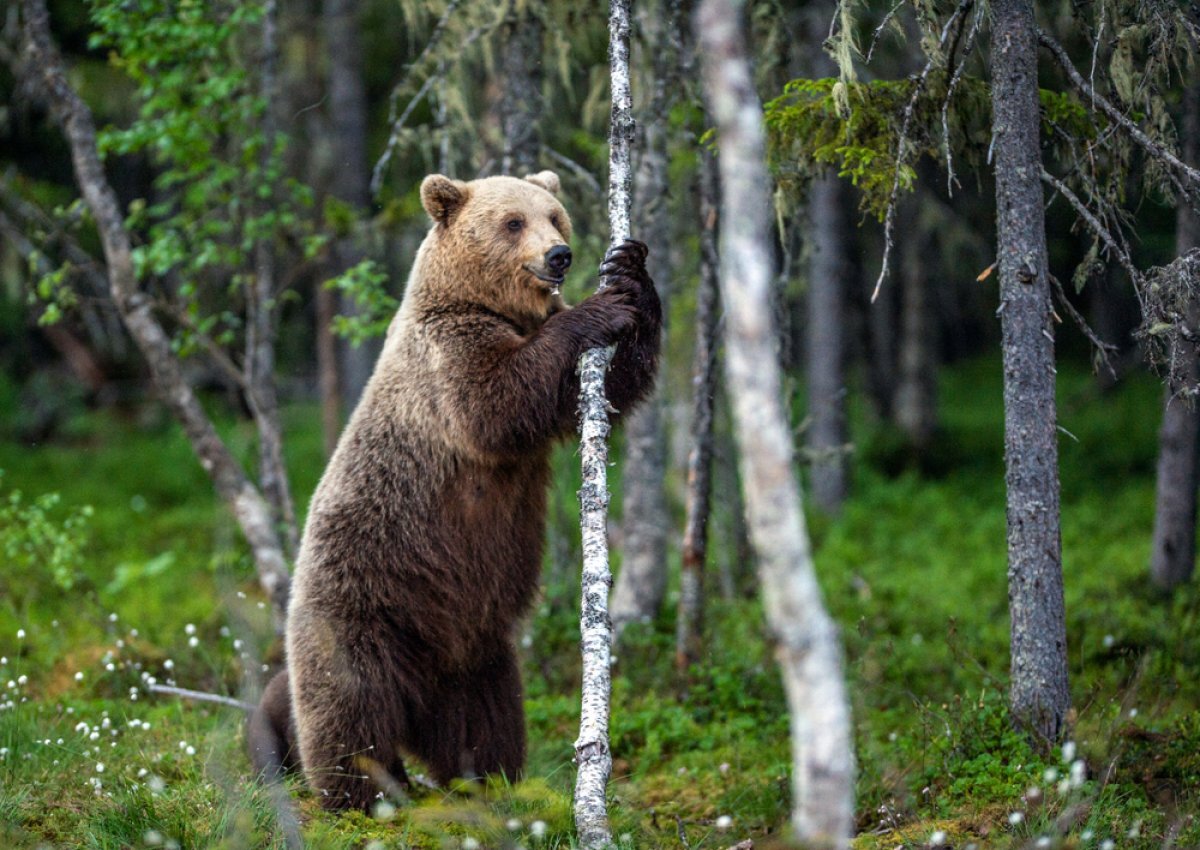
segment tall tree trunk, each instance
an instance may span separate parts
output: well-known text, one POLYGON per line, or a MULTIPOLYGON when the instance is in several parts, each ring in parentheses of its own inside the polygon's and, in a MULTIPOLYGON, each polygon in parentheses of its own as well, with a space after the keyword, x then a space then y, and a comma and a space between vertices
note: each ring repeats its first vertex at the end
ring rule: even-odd
POLYGON ((805 444, 811 459, 812 493, 815 505, 831 516, 839 513, 848 492, 846 389, 845 363, 846 287, 849 266, 846 241, 849 230, 846 212, 848 201, 846 184, 833 173, 815 180, 810 188, 808 206, 810 243, 809 250, 807 346, 808 418, 805 444))
MULTIPOLYGON (((1196 559, 1196 534, 1198 441, 1200 437, 1200 410, 1195 397, 1185 398, 1175 396, 1184 386, 1168 387, 1160 432, 1155 518, 1150 569, 1153 583, 1169 590, 1191 579, 1196 559)), ((1183 121, 1180 135, 1183 159, 1190 164, 1200 164, 1200 83, 1194 82, 1185 89, 1183 121)), ((1177 207, 1176 224, 1176 254, 1181 255, 1200 246, 1200 219, 1187 201, 1181 199, 1177 207)), ((1200 378, 1196 345, 1184 341, 1172 355, 1181 362, 1180 371, 1187 389, 1194 388, 1200 378)), ((1200 305, 1192 303, 1188 325, 1196 327, 1200 321, 1200 305)))
POLYGON ((106 177, 97 150, 94 120, 91 111, 69 84, 62 59, 52 42, 45 0, 22 0, 27 58, 39 80, 41 93, 62 128, 69 147, 76 179, 97 227, 107 267, 111 297, 125 325, 148 364, 154 386, 176 419, 180 422, 198 460, 209 475, 217 493, 233 513, 249 543, 261 586, 271 600, 278 631, 283 631, 290 579, 282 546, 268 505, 220 438, 186 378, 167 334, 153 313, 151 298, 139 290, 133 264, 131 242, 116 195, 106 177))
MULTIPOLYGON (((259 486, 272 511, 275 522, 280 531, 289 558, 294 558, 299 544, 299 535, 288 475, 284 459, 282 427, 280 420, 275 372, 275 344, 277 336, 276 265, 275 247, 266 240, 259 240, 254 247, 255 277, 248 289, 245 352, 246 397, 255 422, 259 441, 259 486)), ((275 113, 279 102, 277 77, 278 67, 278 7, 275 0, 269 0, 265 5, 262 25, 260 75, 262 95, 267 105, 263 113, 262 132, 266 140, 261 157, 261 165, 265 174, 271 169, 277 132, 275 113)), ((268 209, 269 200, 258 211, 261 215, 268 209)))
MULTIPOLYGON (((370 201, 366 146, 367 116, 360 23, 361 8, 359 0, 323 0, 323 13, 328 65, 328 105, 332 155, 332 168, 329 193, 366 215, 370 201)), ((338 347, 341 399, 349 410, 356 406, 373 368, 380 347, 377 341, 369 340, 355 346, 344 340, 338 347)), ((333 277, 354 266, 364 258, 363 250, 352 234, 339 238, 332 246, 330 266, 326 276, 333 277)), ((358 310, 349 296, 339 296, 338 310, 344 315, 354 315, 358 310)))
MULTIPOLYGON (((667 585, 667 541, 669 521, 665 484, 667 451, 662 383, 624 422, 625 450, 622 483, 622 560, 610 603, 615 641, 619 641, 624 628, 631 623, 651 620, 661 608, 667 585)), ((669 1, 673 11, 666 15, 660 7, 647 7, 641 19, 645 42, 642 54, 650 56, 651 96, 643 119, 638 124, 641 131, 637 171, 634 182, 638 217, 638 238, 654 247, 647 259, 648 271, 657 284, 665 318, 669 316, 670 230, 667 201, 669 187, 666 121, 669 110, 669 89, 677 16, 673 10, 679 4, 669 1)))
POLYGON ((928 278, 931 266, 927 235, 922 230, 915 203, 897 218, 901 296, 901 320, 899 346, 899 377, 893 404, 893 415, 896 423, 907 437, 910 444, 919 451, 926 449, 931 443, 937 428, 936 392, 938 323, 930 294, 928 278))
MULTIPOLYGON (((604 388, 605 376, 615 348, 611 346, 585 351, 580 360, 580 422, 582 481, 580 491, 583 562, 581 578, 581 642, 582 670, 580 732, 575 744, 575 760, 578 766, 574 796, 574 818, 579 844, 586 850, 611 846, 612 839, 606 804, 606 789, 612 766, 608 732, 611 690, 612 629, 608 611, 608 594, 612 583, 607 542, 608 501, 607 479, 609 420, 604 388)), ((608 205, 610 246, 615 247, 630 237, 632 172, 630 156, 634 132, 629 61, 630 0, 610 0, 609 45, 611 108, 609 146, 609 182, 608 205)))
POLYGON ((513 0, 501 30, 501 60, 503 87, 499 110, 504 145, 500 173, 521 176, 536 172, 540 147, 539 122, 543 113, 542 80, 542 63, 544 55, 544 25, 527 2, 513 0))
POLYGON ((782 401, 774 318, 771 308, 771 250, 770 190, 765 165, 761 106, 756 95, 741 28, 741 0, 703 0, 696 22, 705 90, 717 128, 722 184, 720 290, 726 310, 726 365, 728 386, 733 398, 736 429, 751 535, 759 560, 763 601, 783 676, 791 721, 793 749, 793 826, 798 840, 808 847, 848 847, 853 828, 853 763, 849 708, 843 680, 842 654, 836 627, 825 611, 816 579, 794 466, 791 435, 782 401))
POLYGON ((680 587, 676 626, 676 669, 682 673, 699 660, 702 647, 704 600, 704 569, 706 560, 712 472, 714 400, 718 372, 716 334, 718 321, 717 298, 719 257, 717 250, 717 183, 716 164, 712 155, 706 151, 700 153, 699 179, 700 259, 696 314, 696 335, 692 372, 692 417, 690 430, 691 444, 687 464, 685 529, 682 543, 680 587))
POLYGON ((995 0, 992 5, 991 60, 998 244, 1004 380, 1006 486, 1007 490, 1009 606, 1011 619, 1011 705, 1016 721, 1045 741, 1055 741, 1063 734, 1070 703, 1067 678, 1065 619, 1062 579, 1053 328, 1043 209, 1039 139, 1040 117, 1037 78, 1037 39, 1032 0, 995 0))
POLYGON ((316 337, 316 353, 324 454, 328 458, 332 456, 342 427, 340 387, 336 341, 332 332, 333 319, 337 312, 337 298, 334 292, 325 287, 319 277, 316 283, 314 297, 316 337))

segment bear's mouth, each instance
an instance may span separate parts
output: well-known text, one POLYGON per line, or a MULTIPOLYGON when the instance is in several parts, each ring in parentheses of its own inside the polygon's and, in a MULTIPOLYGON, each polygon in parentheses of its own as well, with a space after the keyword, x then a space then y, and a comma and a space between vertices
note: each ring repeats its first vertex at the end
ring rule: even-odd
POLYGON ((558 294, 559 291, 565 279, 565 275, 554 275, 542 269, 537 268, 531 265, 526 265, 525 268, 528 272, 541 282, 548 284, 548 288, 551 294, 558 294))

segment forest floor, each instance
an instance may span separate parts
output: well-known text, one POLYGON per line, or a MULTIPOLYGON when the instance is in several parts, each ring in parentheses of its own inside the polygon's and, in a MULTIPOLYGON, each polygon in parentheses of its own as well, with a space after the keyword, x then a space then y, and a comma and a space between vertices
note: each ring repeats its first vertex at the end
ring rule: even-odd
MULTIPOLYGON (((899 441, 856 414, 855 495, 838 520, 813 519, 817 564, 829 606, 843 630, 856 725, 859 847, 1145 847, 1200 846, 1200 598, 1194 585, 1170 597, 1152 591, 1147 576, 1161 388, 1150 377, 1100 393, 1090 375, 1063 369, 1060 385, 1064 555, 1073 711, 1071 741, 1052 752, 1038 752, 1012 730, 1006 710, 1007 632, 1000 375, 994 362, 974 362, 948 371, 940 385, 944 433, 918 470, 899 441)), ((31 445, 14 436, 20 409, 11 387, 0 387, 0 542, 7 562, 0 574, 0 848, 283 847, 271 797, 251 782, 239 710, 151 694, 151 680, 236 696, 279 654, 243 545, 182 438, 156 407, 71 414, 53 440, 31 445)), ((673 673, 673 617, 631 630, 619 652, 614 686, 612 816, 622 847, 722 849, 749 838, 768 848, 786 826, 790 790, 787 716, 747 565, 719 536, 711 557, 728 562, 738 593, 722 599, 712 579, 707 655, 686 680, 673 673)), ((325 816, 299 783, 292 785, 309 847, 550 848, 573 846, 570 807, 579 668, 573 570, 552 563, 572 556, 573 452, 564 446, 553 495, 546 594, 524 634, 530 764, 520 784, 420 792, 406 805, 339 817, 325 816)), ((323 465, 315 409, 299 405, 286 410, 287 451, 298 504, 305 505, 323 465)), ((252 434, 228 422, 224 431, 243 456, 252 453, 252 434)), ((715 527, 729 528, 728 505, 719 488, 715 527)))

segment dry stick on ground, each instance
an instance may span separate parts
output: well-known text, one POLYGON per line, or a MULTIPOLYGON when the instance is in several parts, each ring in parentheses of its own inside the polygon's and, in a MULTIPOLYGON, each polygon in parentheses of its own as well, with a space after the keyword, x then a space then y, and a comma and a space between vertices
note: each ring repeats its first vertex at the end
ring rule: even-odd
POLYGON ((95 221, 106 260, 111 297, 128 330, 146 360, 156 389, 184 430, 199 461, 212 480, 215 490, 233 513, 249 543, 261 586, 272 601, 276 629, 282 633, 290 581, 281 541, 274 526, 271 509, 220 438, 186 378, 166 332, 152 312, 152 300, 139 289, 134 270, 130 237, 116 196, 104 172, 97 151, 95 126, 91 111, 68 82, 62 59, 52 42, 45 0, 22 0, 28 66, 56 120, 60 123, 71 153, 76 180, 95 221))
MULTIPOLYGON (((607 484, 609 405, 604 393, 605 374, 615 349, 611 347, 588 350, 580 359, 580 394, 582 485, 580 491, 583 558, 581 600, 582 701, 579 736, 574 746, 578 770, 575 790, 574 813, 578 839, 585 850, 612 845, 604 793, 612 766, 608 729, 611 682, 611 624, 608 613, 608 594, 612 583, 606 535, 609 494, 607 484)), ((612 110, 610 129, 609 196, 610 245, 615 247, 630 236, 632 174, 630 157, 633 128, 629 65, 630 0, 611 0, 609 24, 612 110)))
POLYGON ((852 740, 840 642, 835 625, 826 613, 817 584, 795 470, 791 435, 782 402, 772 304, 770 188, 765 166, 762 115, 741 29, 742 0, 704 0, 696 22, 706 92, 717 133, 722 181, 720 287, 725 310, 726 379, 732 399, 751 538, 758 556, 764 606, 785 685, 791 723, 793 751, 793 804, 791 820, 798 841, 809 847, 848 848, 854 825, 852 740))

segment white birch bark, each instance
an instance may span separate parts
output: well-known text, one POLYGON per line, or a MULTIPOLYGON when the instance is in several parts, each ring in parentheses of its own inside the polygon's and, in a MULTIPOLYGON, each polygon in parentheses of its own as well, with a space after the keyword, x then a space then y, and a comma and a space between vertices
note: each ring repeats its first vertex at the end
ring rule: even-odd
POLYGON ((816 579, 793 460, 791 434, 782 404, 771 293, 770 189, 765 167, 761 104, 756 95, 741 28, 742 0, 703 0, 696 21, 705 91, 717 130, 722 191, 720 265, 720 288, 726 311, 726 373, 733 406, 750 533, 757 555, 765 610, 783 677, 790 715, 793 759, 791 823, 797 840, 807 847, 848 848, 853 828, 853 764, 849 708, 844 685, 841 649, 836 627, 825 611, 816 579))
MULTIPOLYGON (((583 557, 581 603, 582 698, 579 736, 575 744, 575 758, 578 766, 574 806, 575 825, 580 846, 588 850, 612 845, 605 794, 612 763, 608 734, 611 685, 611 623, 608 612, 608 595, 612 584, 606 535, 609 494, 607 485, 609 406, 604 394, 605 375, 613 354, 613 347, 588 350, 580 359, 580 394, 582 485, 580 492, 583 557)), ((612 0, 609 20, 612 111, 610 130, 609 195, 610 246, 617 246, 630 235, 631 144, 633 127, 629 64, 630 0, 612 0)))

